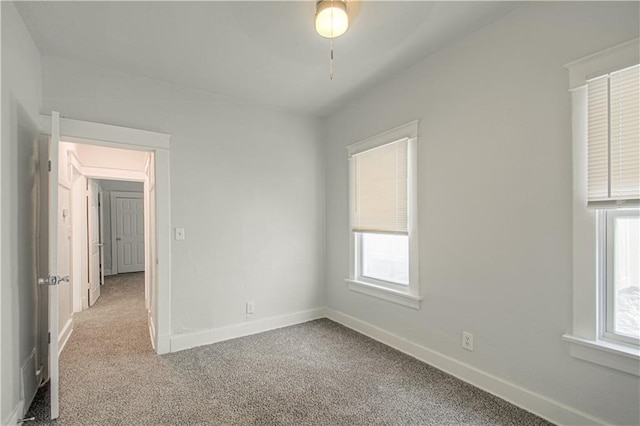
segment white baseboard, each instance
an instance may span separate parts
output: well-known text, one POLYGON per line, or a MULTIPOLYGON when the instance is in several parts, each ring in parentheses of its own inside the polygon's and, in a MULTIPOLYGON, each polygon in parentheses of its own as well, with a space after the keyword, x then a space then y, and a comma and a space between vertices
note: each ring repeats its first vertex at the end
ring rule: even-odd
POLYGON ((175 352, 191 348, 245 336, 313 320, 325 317, 325 308, 314 309, 285 315, 246 322, 229 326, 192 333, 187 334, 175 335, 171 336, 171 352, 175 352))
POLYGON ((24 402, 24 400, 20 400, 14 408, 10 415, 7 419, 2 422, 2 425, 6 425, 13 426, 18 424, 18 420, 22 418, 23 418, 24 402))
POLYGON ((61 354, 71 335, 73 330, 73 318, 69 318, 59 333, 58 341, 59 355, 61 354))
POLYGON ((556 424, 567 425, 584 425, 588 424, 605 425, 605 421, 574 409, 561 403, 526 389, 443 354, 414 343, 370 324, 335 310, 326 308, 326 317, 332 320, 439 369, 528 411, 556 424))
POLYGON ((105 269, 104 271, 104 275, 106 276, 115 275, 113 274, 111 269, 105 269))

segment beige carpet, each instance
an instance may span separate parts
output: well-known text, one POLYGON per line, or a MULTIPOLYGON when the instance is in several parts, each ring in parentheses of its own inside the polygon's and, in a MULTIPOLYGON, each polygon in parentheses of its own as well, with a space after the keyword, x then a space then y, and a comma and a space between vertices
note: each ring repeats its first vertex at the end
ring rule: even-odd
MULTIPOLYGON (((328 320, 320 320, 159 357, 154 354, 150 344, 144 308, 143 274, 127 274, 109 278, 103 288, 103 294, 95 306, 77 316, 74 332, 61 357, 61 399, 59 425, 152 425, 169 424, 264 425, 455 425, 543 425, 545 421, 504 401, 399 352, 328 320)), ((37 424, 48 424, 48 389, 42 388, 29 414, 37 416, 37 424)))

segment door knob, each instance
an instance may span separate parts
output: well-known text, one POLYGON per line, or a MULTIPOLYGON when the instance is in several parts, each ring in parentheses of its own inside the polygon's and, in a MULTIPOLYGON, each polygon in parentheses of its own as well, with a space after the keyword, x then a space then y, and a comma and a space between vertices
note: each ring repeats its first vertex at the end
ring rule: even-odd
POLYGON ((68 276, 50 276, 46 278, 39 278, 38 280, 38 284, 41 285, 49 285, 53 286, 57 285, 61 282, 69 282, 70 280, 70 276, 66 275, 68 276))

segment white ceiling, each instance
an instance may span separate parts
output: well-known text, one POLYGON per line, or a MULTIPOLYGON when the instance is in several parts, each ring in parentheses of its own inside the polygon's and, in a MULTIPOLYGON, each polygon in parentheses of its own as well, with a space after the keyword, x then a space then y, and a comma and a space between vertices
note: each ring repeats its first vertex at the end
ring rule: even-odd
POLYGON ((432 2, 370 1, 350 2, 351 25, 347 33, 334 41, 335 60, 333 81, 328 78, 329 42, 316 34, 313 25, 315 1, 246 2, 18 2, 17 7, 42 54, 61 57, 233 97, 303 113, 322 115, 373 85, 410 66, 442 47, 482 27, 516 7, 516 3, 498 2, 432 2))

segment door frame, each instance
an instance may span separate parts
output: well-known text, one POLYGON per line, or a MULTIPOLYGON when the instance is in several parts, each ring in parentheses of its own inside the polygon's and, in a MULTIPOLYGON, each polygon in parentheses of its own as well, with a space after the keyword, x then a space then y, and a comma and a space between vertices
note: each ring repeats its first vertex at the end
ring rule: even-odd
MULTIPOLYGON (((154 184, 155 188, 155 260, 157 271, 151 283, 154 288, 155 297, 149 310, 151 314, 152 343, 157 354, 170 353, 171 326, 171 246, 170 193, 169 167, 170 163, 170 143, 171 135, 167 134, 104 124, 64 118, 60 118, 60 139, 67 142, 149 152, 153 153, 154 184)), ((143 176, 133 180, 145 181, 145 173, 102 168, 84 167, 83 172, 87 178, 92 177, 109 179, 132 180, 131 173, 138 173, 143 176)), ((51 116, 41 115, 41 129, 43 133, 49 133, 51 126, 51 116)))
MULTIPOLYGON (((112 263, 112 274, 118 274, 117 247, 116 239, 117 237, 117 208, 113 208, 116 206, 117 198, 129 198, 144 199, 146 194, 142 193, 129 191, 110 191, 110 209, 111 227, 112 255, 111 259, 112 263)), ((145 217, 150 213, 144 212, 145 217)), ((149 243, 145 239, 145 244, 149 243)))

